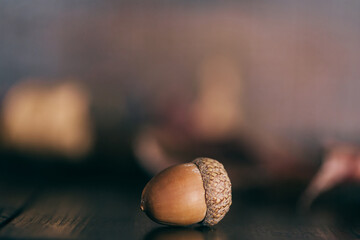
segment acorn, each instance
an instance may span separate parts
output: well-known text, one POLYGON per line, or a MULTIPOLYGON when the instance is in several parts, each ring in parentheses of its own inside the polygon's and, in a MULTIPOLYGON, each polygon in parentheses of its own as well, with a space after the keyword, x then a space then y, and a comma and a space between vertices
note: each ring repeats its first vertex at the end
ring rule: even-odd
POLYGON ((140 208, 154 221, 161 224, 176 226, 184 226, 199 223, 205 225, 212 226, 221 221, 229 209, 232 202, 231 183, 226 171, 221 163, 216 160, 208 158, 197 158, 189 163, 181 164, 170 167, 164 170, 151 179, 147 184, 142 192, 140 208))

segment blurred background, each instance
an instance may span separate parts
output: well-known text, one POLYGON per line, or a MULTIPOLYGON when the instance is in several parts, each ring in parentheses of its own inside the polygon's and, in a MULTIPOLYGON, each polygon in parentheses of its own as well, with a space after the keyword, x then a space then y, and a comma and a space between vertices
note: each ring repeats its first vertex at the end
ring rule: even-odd
MULTIPOLYGON (((297 202, 308 185, 312 186, 305 194, 309 199, 339 183, 357 181, 360 177, 360 168, 358 148, 360 137, 360 79, 360 2, 355 0, 335 1, 246 1, 146 1, 0 1, 0 169, 2 178, 7 182, 18 181, 100 181, 107 179, 121 186, 132 184, 142 188, 149 178, 166 167, 202 156, 219 159, 228 171, 235 190, 263 189, 262 199, 283 199, 297 202), (338 165, 320 173, 317 172, 335 152, 338 165), (340 165, 347 169, 342 172, 337 171, 340 165), (316 184, 310 185, 314 175, 316 184)), ((350 196, 355 196, 356 188, 352 186, 350 196)), ((343 199, 341 194, 337 193, 335 199, 343 199)))

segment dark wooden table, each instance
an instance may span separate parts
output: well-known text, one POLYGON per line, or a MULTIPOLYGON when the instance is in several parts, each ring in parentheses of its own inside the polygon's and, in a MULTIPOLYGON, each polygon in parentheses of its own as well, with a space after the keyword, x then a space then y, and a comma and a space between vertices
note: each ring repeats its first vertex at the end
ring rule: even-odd
MULTIPOLYGON (((267 200, 272 193, 255 190, 248 191, 238 190, 233 191, 233 204, 227 216, 218 225, 213 228, 202 227, 197 225, 184 228, 174 228, 162 226, 151 221, 139 208, 140 197, 142 189, 148 179, 139 173, 131 173, 122 177, 115 174, 96 174, 96 171, 86 175, 71 174, 63 169, 56 167, 56 174, 41 174, 37 173, 25 174, 35 169, 25 169, 21 174, 3 173, 0 179, 0 239, 11 239, 166 239, 214 239, 218 240, 229 239, 312 239, 344 239, 360 239, 360 225, 357 218, 359 210, 355 209, 346 212, 336 211, 331 208, 319 208, 306 214, 299 214, 296 210, 294 201, 283 199, 279 201, 267 200)), ((339 205, 348 206, 346 201, 339 205)))

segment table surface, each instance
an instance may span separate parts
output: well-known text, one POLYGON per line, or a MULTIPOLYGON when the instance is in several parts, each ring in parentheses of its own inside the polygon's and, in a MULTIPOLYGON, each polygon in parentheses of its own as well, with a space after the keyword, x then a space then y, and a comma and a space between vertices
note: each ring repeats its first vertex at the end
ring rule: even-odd
POLYGON ((132 172, 126 170, 127 174, 123 173, 100 173, 99 167, 82 176, 83 171, 76 171, 51 164, 50 167, 37 171, 45 164, 25 166, 25 163, 14 161, 14 168, 9 164, 0 166, 0 238, 11 239, 138 239, 142 240, 151 239, 214 239, 218 240, 239 239, 349 239, 360 239, 360 227, 358 202, 360 202, 360 190, 352 187, 346 192, 343 187, 319 200, 309 212, 300 214, 296 209, 296 199, 285 193, 280 189, 238 189, 233 191, 233 203, 229 212, 221 222, 213 228, 203 227, 197 225, 181 228, 168 227, 154 223, 139 209, 141 190, 150 178, 138 170, 132 172))
POLYGON ((360 228, 356 221, 347 222, 333 212, 325 211, 319 211, 309 214, 297 214, 288 204, 249 204, 242 201, 243 193, 239 191, 233 191, 233 204, 230 211, 223 221, 213 228, 202 227, 197 225, 184 228, 172 228, 156 224, 149 219, 140 211, 139 206, 141 187, 126 187, 115 184, 88 184, 83 183, 73 184, 58 184, 32 185, 26 186, 19 184, 12 185, 8 183, 1 185, 0 212, 0 237, 15 239, 164 239, 346 239, 360 239, 360 228))

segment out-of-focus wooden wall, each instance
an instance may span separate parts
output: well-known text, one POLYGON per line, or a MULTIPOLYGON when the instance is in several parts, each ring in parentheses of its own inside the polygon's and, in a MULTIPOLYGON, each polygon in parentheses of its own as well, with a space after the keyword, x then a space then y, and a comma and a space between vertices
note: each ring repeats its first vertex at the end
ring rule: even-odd
POLYGON ((90 88, 104 123, 118 120, 124 101, 128 106, 128 114, 149 116, 153 109, 160 109, 174 101, 191 101, 198 88, 198 71, 203 62, 214 56, 224 56, 238 66, 241 73, 241 104, 245 123, 268 132, 278 134, 358 137, 360 133, 360 66, 360 2, 356 0, 340 1, 246 1, 219 3, 203 1, 194 2, 180 1, 165 4, 157 1, 152 3, 105 1, 4 1, 0 2, 0 98, 15 83, 29 77, 60 78, 69 76, 79 78, 90 88))

